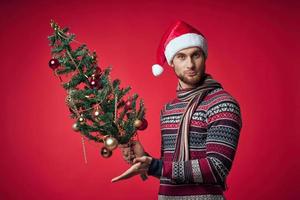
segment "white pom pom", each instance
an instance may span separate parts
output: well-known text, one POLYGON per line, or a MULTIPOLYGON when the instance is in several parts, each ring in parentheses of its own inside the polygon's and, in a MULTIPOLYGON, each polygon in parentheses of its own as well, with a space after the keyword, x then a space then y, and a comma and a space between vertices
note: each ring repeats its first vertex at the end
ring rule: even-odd
POLYGON ((152 67, 152 72, 154 76, 158 76, 162 74, 163 70, 164 70, 162 66, 158 64, 154 64, 152 67))

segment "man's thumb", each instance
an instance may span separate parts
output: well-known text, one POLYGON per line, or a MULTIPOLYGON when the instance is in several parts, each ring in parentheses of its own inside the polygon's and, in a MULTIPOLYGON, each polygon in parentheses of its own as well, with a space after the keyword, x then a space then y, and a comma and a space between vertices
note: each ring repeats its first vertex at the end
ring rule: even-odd
POLYGON ((140 157, 136 158, 133 160, 133 164, 137 163, 138 162, 145 162, 145 158, 146 160, 145 156, 140 157))

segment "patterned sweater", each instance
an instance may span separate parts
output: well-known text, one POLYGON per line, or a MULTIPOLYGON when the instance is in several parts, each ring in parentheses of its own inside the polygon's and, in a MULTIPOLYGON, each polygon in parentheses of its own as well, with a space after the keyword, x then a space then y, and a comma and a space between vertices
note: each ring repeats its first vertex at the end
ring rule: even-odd
POLYGON ((220 87, 209 92, 197 108, 191 119, 189 138, 190 161, 175 162, 172 158, 175 150, 176 137, 180 119, 188 102, 181 101, 177 98, 165 105, 161 112, 161 139, 162 143, 161 148, 161 158, 157 159, 153 158, 147 173, 160 179, 159 195, 159 199, 224 199, 223 192, 226 188, 226 178, 231 168, 238 143, 239 135, 242 125, 240 109, 238 102, 227 92, 220 87))

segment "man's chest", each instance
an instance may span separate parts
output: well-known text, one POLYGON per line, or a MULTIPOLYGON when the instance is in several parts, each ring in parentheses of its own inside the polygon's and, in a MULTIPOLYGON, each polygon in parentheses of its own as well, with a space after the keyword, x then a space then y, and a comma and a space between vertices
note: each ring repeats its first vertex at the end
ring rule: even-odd
MULTIPOLYGON (((176 140, 180 123, 182 119, 185 107, 182 105, 176 105, 174 106, 166 107, 164 114, 161 118, 161 125, 162 145, 162 149, 166 157, 170 157, 174 153, 175 149, 176 140)), ((205 155, 206 148, 207 130, 207 116, 206 111, 204 106, 199 105, 196 110, 193 114, 191 118, 189 129, 189 133, 188 138, 191 157, 201 157, 202 154, 205 155)))

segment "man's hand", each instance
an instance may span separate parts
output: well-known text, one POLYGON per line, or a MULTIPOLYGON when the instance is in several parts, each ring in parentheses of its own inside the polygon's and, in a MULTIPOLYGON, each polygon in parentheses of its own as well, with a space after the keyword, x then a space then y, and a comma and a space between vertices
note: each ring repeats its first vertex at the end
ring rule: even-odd
POLYGON ((122 152, 123 158, 127 163, 132 164, 134 158, 136 158, 144 156, 145 154, 143 147, 140 142, 136 141, 131 141, 130 143, 121 145, 121 143, 119 146, 122 152))
POLYGON ((119 176, 112 179, 111 182, 115 182, 126 179, 130 178, 138 174, 146 174, 146 173, 148 170, 152 160, 152 157, 145 156, 141 156, 143 157, 135 158, 133 161, 133 165, 127 170, 122 174, 119 176))

